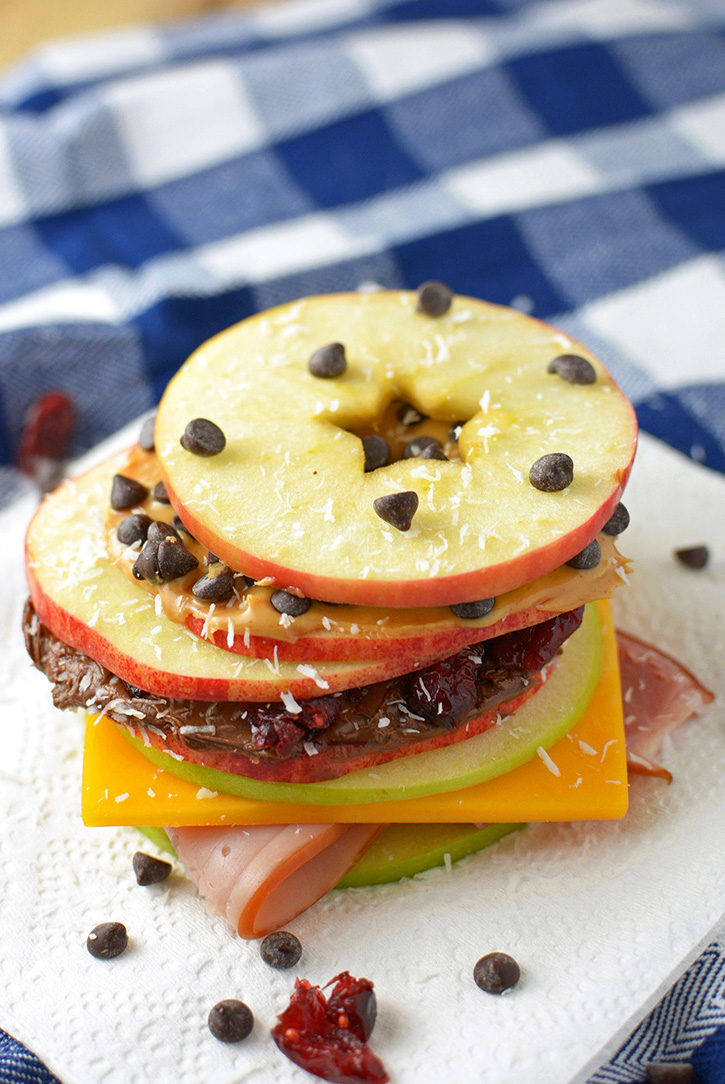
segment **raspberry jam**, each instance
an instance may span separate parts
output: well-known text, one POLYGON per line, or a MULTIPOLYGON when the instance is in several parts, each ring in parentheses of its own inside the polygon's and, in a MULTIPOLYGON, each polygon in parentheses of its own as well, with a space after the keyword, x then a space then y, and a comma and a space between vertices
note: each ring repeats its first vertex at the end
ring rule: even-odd
POLYGON ((376 1004, 372 981, 365 978, 356 979, 347 972, 341 972, 326 985, 336 984, 328 998, 319 987, 298 978, 289 1005, 278 1017, 279 1022, 271 1031, 278 1048, 296 1064, 311 1073, 334 1084, 385 1084, 389 1077, 382 1063, 366 1044, 373 1029, 376 1015, 376 1004))

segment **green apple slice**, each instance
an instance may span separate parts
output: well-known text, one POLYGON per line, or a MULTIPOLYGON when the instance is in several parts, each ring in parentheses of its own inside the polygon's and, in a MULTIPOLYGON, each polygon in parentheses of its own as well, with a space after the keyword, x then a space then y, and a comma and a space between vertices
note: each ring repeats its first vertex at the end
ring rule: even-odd
POLYGON ((543 686, 509 719, 481 734, 441 749, 400 758, 374 768, 356 771, 334 780, 306 784, 270 783, 222 772, 187 761, 178 761, 131 735, 122 727, 121 732, 139 752, 165 771, 203 787, 227 794, 274 802, 341 805, 406 799, 464 788, 506 773, 532 759, 540 747, 548 749, 563 737, 581 717, 590 701, 599 677, 602 650, 601 633, 596 607, 588 605, 581 627, 566 641, 554 671, 543 686))
MULTIPOLYGON (((395 882, 433 867, 446 864, 446 855, 453 862, 493 844, 508 834, 525 826, 521 824, 491 824, 480 828, 470 824, 390 824, 339 883, 338 888, 367 886, 395 882)), ((165 831, 159 827, 144 826, 137 829, 161 850, 175 856, 175 851, 165 831)))
POLYGON ((491 845, 510 833, 524 826, 523 824, 491 824, 481 828, 468 824, 390 824, 339 883, 337 887, 358 887, 395 882, 433 867, 446 865, 446 854, 452 862, 491 845))
POLYGON ((415 293, 383 290, 372 294, 341 294, 308 298, 250 318, 203 344, 170 382, 159 407, 155 430, 157 455, 172 504, 193 535, 231 566, 258 578, 269 575, 281 586, 294 585, 310 598, 398 607, 442 605, 500 595, 559 566, 587 545, 617 505, 629 473, 636 443, 635 412, 605 369, 585 349, 554 329, 519 312, 460 296, 445 315, 434 319, 416 311, 415 293), (437 423, 466 422, 458 440, 459 460, 401 459, 365 474, 361 431, 375 431, 390 403, 409 402, 437 423), (530 466, 544 454, 566 452, 574 461, 574 481, 563 492, 541 492, 528 482, 530 466), (375 513, 374 500, 397 491, 416 491, 420 502, 410 531, 397 531, 375 513), (226 435, 225 449, 211 457, 192 454, 179 444, 188 422, 200 417, 214 421, 226 435), (348 366, 343 375, 327 380, 312 375, 306 363, 319 346, 333 342, 344 343, 348 366), (548 371, 548 362, 565 352, 584 355, 597 375, 594 383, 575 385, 548 371))

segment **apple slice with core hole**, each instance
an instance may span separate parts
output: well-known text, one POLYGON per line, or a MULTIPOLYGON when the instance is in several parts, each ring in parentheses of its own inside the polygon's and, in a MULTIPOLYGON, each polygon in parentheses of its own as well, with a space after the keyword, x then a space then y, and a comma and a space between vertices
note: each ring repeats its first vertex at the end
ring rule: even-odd
POLYGON ((278 701, 283 690, 303 699, 382 680, 415 670, 434 658, 403 655, 382 659, 319 663, 315 666, 281 660, 244 657, 221 650, 157 613, 152 595, 130 582, 107 554, 104 527, 112 481, 125 455, 114 457, 55 491, 41 503, 30 525, 26 540, 26 571, 32 600, 40 620, 60 639, 88 655, 128 683, 161 696, 180 699, 278 701))
POLYGON ((339 805, 405 799, 463 788, 504 774, 534 758, 539 748, 548 749, 568 732, 582 716, 596 687, 601 663, 601 632, 596 607, 588 606, 581 627, 565 642, 555 668, 545 684, 510 718, 481 734, 444 748, 401 758, 368 770, 356 771, 337 779, 307 784, 269 783, 223 772, 188 761, 178 761, 121 728, 122 732, 135 748, 152 762, 170 773, 209 790, 267 801, 339 805))
MULTIPOLYGON (((446 855, 453 862, 489 846, 525 825, 521 824, 492 824, 481 827, 470 824, 394 824, 387 827, 340 882, 337 888, 358 887, 394 882, 446 863, 446 855)), ((137 829, 160 849, 175 857, 176 853, 165 830, 152 826, 144 826, 137 829)))
POLYGON ((499 595, 556 568, 585 547, 616 508, 628 476, 637 440, 634 410, 603 367, 585 349, 553 329, 517 312, 465 297, 456 298, 448 313, 435 319, 416 311, 415 293, 384 291, 310 298, 252 317, 203 344, 171 381, 161 401, 156 422, 156 448, 166 488, 176 510, 193 535, 229 565, 256 578, 271 576, 279 587, 295 587, 308 597, 392 607, 444 605, 499 595), (403 458, 365 474, 361 433, 375 431, 392 401, 408 402, 436 422, 463 423, 456 460, 403 458), (529 469, 543 455, 561 451, 574 462, 573 482, 561 492, 542 492, 529 482, 529 469), (179 443, 188 422, 205 417, 220 427, 227 441, 222 451, 210 457, 193 454, 179 443), (409 531, 398 530, 375 514, 374 500, 399 491, 415 491, 420 501, 409 531), (307 361, 322 344, 343 342, 348 364, 343 375, 325 380, 310 373, 307 361), (590 361, 597 376, 593 384, 571 384, 546 368, 557 355, 576 352, 590 361))

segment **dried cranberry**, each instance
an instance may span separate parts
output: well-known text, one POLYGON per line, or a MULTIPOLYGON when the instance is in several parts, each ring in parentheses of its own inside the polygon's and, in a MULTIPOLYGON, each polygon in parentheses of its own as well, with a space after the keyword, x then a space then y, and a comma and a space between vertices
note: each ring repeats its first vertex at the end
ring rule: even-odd
POLYGON ((76 427, 76 409, 74 403, 65 393, 52 391, 41 396, 31 404, 25 418, 17 455, 17 465, 22 472, 33 476, 39 459, 63 460, 66 456, 76 427))
POLYGON ((583 618, 584 606, 577 609, 560 615, 547 621, 489 640, 486 646, 488 656, 495 665, 504 669, 519 669, 530 672, 539 671, 552 659, 560 647, 579 626, 583 618))
POLYGON ((271 1031, 278 1048, 298 1066, 334 1084, 385 1084, 389 1077, 382 1063, 366 1045, 375 1017, 373 985, 368 979, 356 979, 344 972, 330 981, 336 984, 328 1001, 320 988, 298 978, 288 1007, 278 1017, 279 1022, 271 1031))
POLYGON ((409 680, 405 696, 408 707, 416 714, 451 728, 477 703, 477 678, 480 664, 472 659, 473 648, 467 647, 454 656, 432 665, 412 675, 409 680))

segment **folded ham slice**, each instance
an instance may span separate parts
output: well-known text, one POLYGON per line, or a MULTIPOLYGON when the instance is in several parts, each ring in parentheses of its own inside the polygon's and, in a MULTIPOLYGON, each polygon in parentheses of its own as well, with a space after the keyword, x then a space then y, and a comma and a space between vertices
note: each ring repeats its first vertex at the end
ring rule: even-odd
POLYGON ((212 913, 221 914, 244 938, 256 938, 278 929, 309 907, 337 884, 382 830, 383 825, 311 824, 292 825, 168 828, 167 832, 175 849, 212 913))
POLYGON ((696 679, 692 673, 670 656, 649 644, 619 630, 617 634, 622 687, 628 768, 631 773, 659 776, 671 782, 672 774, 655 760, 667 735, 713 700, 715 696, 696 679))

